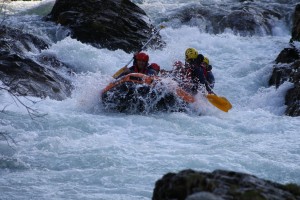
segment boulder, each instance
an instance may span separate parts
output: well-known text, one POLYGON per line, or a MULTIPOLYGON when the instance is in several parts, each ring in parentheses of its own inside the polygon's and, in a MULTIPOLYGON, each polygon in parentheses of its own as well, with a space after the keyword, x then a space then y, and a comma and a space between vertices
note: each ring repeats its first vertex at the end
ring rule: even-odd
POLYGON ((232 30, 236 34, 243 36, 258 35, 272 35, 272 28, 274 25, 274 21, 281 20, 285 18, 284 13, 289 12, 281 8, 282 13, 277 11, 276 9, 272 10, 267 7, 263 7, 253 2, 246 1, 242 3, 237 3, 232 6, 228 6, 226 9, 213 5, 192 4, 184 7, 177 8, 171 11, 168 16, 161 19, 161 21, 168 21, 173 27, 176 23, 178 27, 182 24, 186 24, 194 26, 198 26, 203 31, 215 34, 223 33, 228 29, 232 30))
POLYGON ((275 60, 276 64, 274 66, 272 74, 269 81, 269 85, 275 85, 276 87, 277 88, 286 81, 292 82, 296 84, 298 82, 293 80, 297 80, 297 73, 293 73, 297 71, 300 59, 297 49, 293 47, 289 47, 291 48, 286 48, 282 50, 275 60))
POLYGON ((295 8, 295 10, 293 16, 293 21, 292 32, 292 36, 291 40, 300 41, 300 4, 297 4, 295 8))
POLYGON ((4 26, 0 26, 0 81, 7 87, 9 91, 16 95, 27 96, 34 96, 42 98, 50 97, 50 98, 58 100, 63 100, 71 95, 72 86, 71 81, 62 76, 55 68, 59 69, 65 65, 57 60, 57 59, 49 57, 43 57, 33 58, 26 56, 27 51, 39 52, 49 46, 46 42, 39 38, 30 34, 22 32, 23 31, 4 26))
POLYGON ((274 65, 272 74, 269 81, 269 85, 275 85, 276 87, 277 88, 286 81, 288 81, 294 84, 294 87, 288 90, 285 97, 285 103, 287 106, 285 113, 286 115, 291 116, 300 116, 300 57, 298 51, 295 47, 291 48, 286 48, 280 53, 276 59, 276 64, 274 65))
POLYGON ((42 98, 48 97, 57 100, 61 100, 65 99, 71 95, 71 91, 72 87, 71 82, 67 80, 57 73, 55 70, 44 67, 30 59, 19 56, 15 54, 3 54, 3 51, 0 55, 0 79, 4 84, 10 88, 9 91, 17 95, 26 96, 34 96, 42 98))
POLYGON ((18 29, 12 28, 6 26, 0 25, 0 50, 3 51, 8 51, 13 54, 23 55, 23 54, 29 52, 27 51, 38 52, 42 49, 46 49, 50 45, 42 39, 27 33, 23 31, 18 29))
POLYGON ((272 35, 272 20, 270 19, 274 18, 278 19, 282 18, 281 14, 265 9, 256 6, 252 6, 248 5, 247 6, 243 6, 240 8, 231 12, 227 15, 223 17, 223 18, 219 23, 220 31, 222 32, 226 29, 232 29, 235 34, 239 34, 243 36, 252 35, 272 35))
POLYGON ((289 116, 300 116, 300 49, 293 42, 300 39, 300 4, 297 4, 293 16, 293 24, 292 37, 290 43, 290 47, 283 49, 280 53, 275 60, 276 64, 274 65, 272 74, 269 81, 269 85, 275 85, 277 89, 280 85, 286 81, 288 81, 294 84, 294 87, 287 91, 285 98, 285 103, 287 106, 285 114, 289 116))
MULTIPOLYGON (((129 0, 73 0, 70 4, 70 0, 57 0, 51 12, 45 19, 55 21, 55 22, 67 27, 71 30, 71 37, 75 38, 84 43, 87 43, 100 48, 107 48, 111 50, 121 49, 128 53, 139 51, 143 45, 151 36, 155 30, 148 17, 144 11, 129 0)), ((160 39, 158 34, 151 42, 149 46, 156 48, 162 47, 164 44, 160 39)))
POLYGON ((206 172, 196 171, 191 169, 187 169, 176 173, 167 173, 160 179, 156 181, 153 193, 152 200, 183 200, 187 199, 196 200, 202 200, 206 199, 215 200, 232 200, 236 199, 245 200, 296 200, 300 199, 300 186, 295 184, 287 184, 285 185, 258 178, 255 176, 249 174, 237 172, 221 170, 216 170, 210 173, 206 172))

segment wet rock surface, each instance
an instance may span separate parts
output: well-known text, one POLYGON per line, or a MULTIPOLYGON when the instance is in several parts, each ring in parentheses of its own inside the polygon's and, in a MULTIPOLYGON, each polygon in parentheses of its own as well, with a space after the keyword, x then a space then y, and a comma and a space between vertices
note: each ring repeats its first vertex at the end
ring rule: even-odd
POLYGON ((300 186, 293 184, 287 184, 285 185, 258 178, 255 176, 243 173, 221 170, 216 170, 210 173, 206 172, 196 171, 191 169, 187 169, 176 173, 167 173, 160 179, 156 181, 153 193, 152 200, 186 200, 184 199, 194 200, 238 200, 300 200, 300 186))
MULTIPOLYGON (((37 58, 29 57, 25 55, 27 51, 39 52, 43 49, 47 48, 49 44, 37 37, 19 30, 0 25, 0 79, 5 86, 10 89, 8 90, 16 95, 27 96, 33 96, 43 98, 47 97, 58 100, 62 100, 70 96, 73 87, 70 80, 66 78, 53 68, 54 65, 43 65, 43 61, 47 58, 37 58)), ((55 59, 52 63, 56 63, 56 66, 64 66, 64 64, 55 59)))
MULTIPOLYGON (((146 43, 151 36, 156 31, 149 18, 143 10, 128 0, 88 0, 84 1, 78 0, 73 0, 71 4, 68 0, 57 0, 50 14, 44 19, 55 21, 55 22, 67 27, 71 30, 71 37, 75 38, 84 43, 88 43, 96 47, 103 48, 107 48, 111 50, 121 49, 129 53, 139 51, 145 42, 146 43)), ((150 43, 147 47, 158 48, 164 46, 164 42, 161 41, 161 37, 158 34, 150 43)))
POLYGON ((159 22, 166 22, 170 26, 176 27, 177 26, 186 25, 197 26, 201 30, 213 34, 219 34, 229 30, 236 34, 243 36, 261 35, 272 35, 274 24, 280 21, 287 21, 291 18, 290 14, 292 11, 283 4, 278 4, 274 7, 262 6, 259 2, 249 1, 242 1, 233 5, 225 5, 221 7, 217 5, 207 4, 197 4, 189 5, 184 7, 176 8, 168 13, 169 14, 156 20, 159 22))
POLYGON ((277 88, 286 81, 293 83, 293 87, 287 91, 285 98, 285 103, 287 107, 285 114, 289 116, 300 116, 300 50, 298 45, 298 48, 295 44, 300 38, 300 4, 298 4, 295 9, 293 17, 293 28, 291 42, 288 48, 283 49, 275 60, 276 64, 274 66, 273 71, 271 77, 269 81, 269 85, 275 85, 277 88))

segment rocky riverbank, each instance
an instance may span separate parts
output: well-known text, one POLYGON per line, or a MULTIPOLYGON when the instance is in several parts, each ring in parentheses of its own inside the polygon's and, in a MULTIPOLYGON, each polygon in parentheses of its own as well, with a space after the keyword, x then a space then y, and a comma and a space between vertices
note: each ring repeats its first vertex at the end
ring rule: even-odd
POLYGON ((276 64, 274 66, 273 72, 269 82, 270 86, 274 85, 278 88, 280 85, 286 81, 288 81, 294 84, 293 88, 288 91, 285 98, 285 103, 287 106, 286 115, 293 116, 300 116, 300 49, 300 45, 294 43, 299 43, 300 39, 300 4, 298 4, 295 9, 293 16, 293 22, 292 35, 289 47, 285 48, 281 52, 275 60, 276 64))
POLYGON ((168 173, 156 182, 152 198, 152 200, 219 200, 300 200, 300 186, 293 184, 280 184, 258 178, 252 175, 237 172, 220 170, 216 170, 210 173, 197 171, 189 169, 183 170, 177 173, 168 173))
MULTIPOLYGON (((155 29, 149 18, 143 10, 129 1, 118 1, 114 0, 106 1, 78 1, 72 1, 71 7, 68 0, 57 0, 51 12, 43 20, 50 20, 70 29, 70 36, 99 48, 107 48, 112 50, 121 49, 128 53, 138 51, 152 34, 155 29)), ((44 49, 48 48, 50 44, 38 37, 17 29, 2 25, 0 25, 0 79, 12 93, 24 96, 34 96, 42 98, 47 97, 58 100, 62 100, 71 96, 73 87, 70 77, 72 73, 68 65, 51 56, 42 54, 38 57, 28 57, 25 52, 32 51, 40 52, 44 49)), ((156 184, 153 195, 153 200, 166 199, 271 199, 277 200, 284 199, 296 200, 300 198, 300 191, 299 186, 292 184, 284 185, 261 179, 248 174, 219 170, 210 173, 191 170, 185 170, 177 173, 169 173, 163 176, 156 184)), ((300 74, 299 70, 300 64, 299 48, 300 34, 300 3, 295 8, 293 16, 293 27, 290 44, 276 57, 274 68, 269 83, 277 87, 286 81, 293 83, 293 88, 286 93, 286 115, 293 116, 300 116, 300 74)), ((258 14, 261 23, 265 23, 269 30, 271 24, 263 17, 276 16, 280 17, 279 13, 259 11, 265 14, 260 16, 258 12, 244 14, 240 7, 231 13, 223 13, 213 16, 201 10, 205 16, 212 17, 213 33, 218 33, 227 28, 231 28, 238 33, 242 32, 246 35, 252 35, 260 24, 255 19, 258 14), (217 23, 222 17, 223 27, 220 27, 217 23), (237 23, 236 18, 242 20, 242 24, 237 23), (248 21, 250 25, 246 26, 248 21)), ((158 35, 148 47, 152 48, 163 48, 165 44, 158 35)), ((195 10, 187 17, 192 18, 199 14, 195 10)), ((185 8, 177 16, 184 18, 185 8)), ((174 20, 175 15, 167 19, 174 20)))

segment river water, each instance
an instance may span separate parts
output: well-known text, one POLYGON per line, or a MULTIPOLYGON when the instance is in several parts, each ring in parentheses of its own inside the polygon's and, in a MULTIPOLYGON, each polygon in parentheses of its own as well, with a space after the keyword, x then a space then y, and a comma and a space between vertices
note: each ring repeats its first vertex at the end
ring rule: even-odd
MULTIPOLYGON (((55 55, 58 59, 72 66, 77 73, 72 77, 75 87, 72 97, 61 101, 28 97, 39 102, 33 105, 25 98, 20 99, 47 116, 31 119, 24 107, 14 102, 9 94, 0 90, 0 104, 6 111, 0 113, 0 130, 5 133, 9 133, 10 138, 0 140, 0 199, 93 199, 114 200, 151 199, 155 181, 168 172, 175 172, 189 168, 209 172, 217 169, 232 170, 251 174, 261 178, 285 184, 291 182, 300 184, 300 118, 284 116, 284 99, 286 91, 293 86, 289 83, 285 83, 277 89, 268 85, 275 58, 283 48, 287 47, 290 37, 288 26, 280 24, 274 25, 274 34, 270 35, 244 37, 227 32, 215 35, 204 32, 196 26, 182 25, 178 27, 167 27, 159 32, 167 45, 163 50, 149 50, 150 61, 159 63, 163 69, 171 69, 173 61, 184 58, 184 50, 189 47, 196 48, 210 59, 216 80, 214 91, 220 96, 225 96, 234 106, 228 113, 222 112, 200 97, 192 106, 193 111, 188 113, 173 112, 138 114, 127 114, 107 112, 103 110, 99 97, 101 90, 112 80, 111 75, 130 60, 132 56, 121 50, 111 51, 107 49, 99 49, 64 36, 65 31, 62 27, 48 26, 39 21, 41 13, 48 12, 54 1, 41 1, 20 6, 21 2, 17 2, 6 9, 16 13, 5 20, 14 26, 25 25, 22 27, 40 27, 32 32, 52 42, 51 48, 40 52, 28 52, 28 56, 43 54, 55 55), (36 4, 43 4, 37 9, 36 4)), ((155 10, 159 13, 167 13, 170 5, 185 6, 185 1, 150 1, 135 1, 152 16, 155 10)), ((231 3, 227 1, 210 1, 214 3, 231 3)))

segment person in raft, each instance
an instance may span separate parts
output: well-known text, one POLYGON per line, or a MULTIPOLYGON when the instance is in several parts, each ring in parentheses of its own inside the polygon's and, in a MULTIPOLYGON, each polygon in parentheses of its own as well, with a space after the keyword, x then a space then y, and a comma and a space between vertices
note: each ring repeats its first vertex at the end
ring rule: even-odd
MULTIPOLYGON (((199 86, 202 85, 207 85, 206 80, 203 69, 201 65, 204 59, 204 57, 201 53, 200 55, 197 50, 193 48, 188 48, 185 52, 185 64, 180 61, 176 61, 173 66, 174 66, 173 70, 169 71, 161 70, 161 74, 164 75, 168 75, 168 74, 175 78, 175 79, 183 89, 192 94, 197 94, 199 86)), ((207 90, 210 94, 211 90, 209 87, 208 87, 206 87, 207 90)))
POLYGON ((160 70, 160 66, 156 63, 151 63, 149 66, 149 55, 143 52, 139 52, 134 55, 133 61, 133 65, 130 67, 117 78, 126 75, 130 73, 141 73, 143 74, 157 76, 160 70))
POLYGON ((204 57, 203 61, 201 65, 201 66, 203 70, 204 75, 206 79, 208 86, 212 89, 214 88, 215 80, 214 76, 212 72, 212 67, 209 63, 209 59, 206 57, 204 57))

